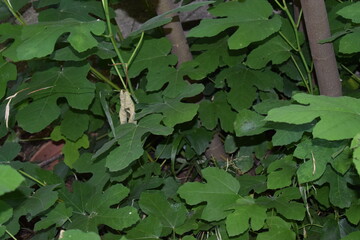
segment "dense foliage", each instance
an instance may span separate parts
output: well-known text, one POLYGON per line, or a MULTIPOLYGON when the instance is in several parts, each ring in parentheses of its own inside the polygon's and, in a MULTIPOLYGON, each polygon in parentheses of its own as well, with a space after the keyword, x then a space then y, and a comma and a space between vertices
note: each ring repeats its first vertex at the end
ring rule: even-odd
POLYGON ((0 24, 0 113, 0 143, 0 235, 3 239, 24 237, 20 232, 30 231, 33 239, 134 239, 255 239, 259 240, 324 239, 360 239, 360 203, 359 196, 360 178, 360 104, 359 98, 360 34, 360 1, 326 1, 332 36, 323 42, 334 42, 345 97, 317 96, 318 89, 312 79, 312 63, 306 38, 299 28, 301 20, 294 19, 292 5, 282 1, 253 0, 200 2, 182 6, 172 12, 192 11, 200 6, 210 4, 209 12, 214 18, 204 19, 188 33, 188 40, 194 59, 176 68, 177 56, 171 54, 171 43, 165 37, 160 27, 172 20, 166 14, 154 17, 124 40, 113 20, 115 12, 107 0, 39 0, 32 3, 38 14, 38 23, 27 25, 18 11, 29 1, 4 1, 0 3, 1 20, 14 16, 18 22, 0 24), (34 141, 40 138, 63 143, 64 160, 50 172, 32 163, 17 160, 25 141, 34 141), (222 135, 228 159, 207 158, 204 154, 214 134, 222 135))

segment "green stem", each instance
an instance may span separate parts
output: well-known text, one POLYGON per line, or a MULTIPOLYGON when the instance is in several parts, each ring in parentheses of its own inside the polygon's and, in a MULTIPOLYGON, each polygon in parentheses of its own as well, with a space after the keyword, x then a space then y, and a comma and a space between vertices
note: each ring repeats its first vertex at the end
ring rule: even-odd
POLYGON ((306 87, 308 92, 310 92, 310 90, 306 79, 297 63, 293 56, 291 54, 291 58, 293 62, 301 77, 301 78, 303 81, 306 87))
POLYGON ((291 40, 287 40, 289 39, 280 31, 279 30, 279 34, 286 42, 293 50, 297 51, 297 48, 289 41, 291 40))
MULTIPOLYGON (((120 52, 118 48, 115 40, 113 34, 111 24, 109 13, 109 9, 108 0, 102 0, 102 3, 105 14, 108 31, 108 37, 109 37, 112 44, 119 59, 122 64, 124 64, 124 61, 120 52)), ((125 68, 123 65, 123 69, 125 73, 125 68)))
MULTIPOLYGON (((102 0, 102 3, 106 18, 106 20, 108 31, 108 35, 116 53, 118 58, 119 58, 122 68, 123 71, 126 77, 126 81, 129 87, 131 95, 135 100, 135 102, 137 102, 134 90, 133 90, 131 82, 129 78, 128 77, 127 71, 128 67, 123 58, 118 48, 112 31, 109 13, 109 9, 108 0, 102 0)), ((122 82, 123 82, 123 80, 122 76, 119 71, 114 61, 112 60, 115 69, 118 75, 122 82)))
POLYGON ((40 185, 42 186, 46 186, 46 184, 37 179, 25 172, 21 170, 18 170, 18 172, 22 174, 28 178, 34 181, 40 185))
MULTIPOLYGON (((121 90, 121 88, 117 86, 117 85, 112 82, 102 74, 96 70, 96 69, 91 66, 90 67, 91 72, 96 76, 96 77, 105 82, 115 89, 119 91, 121 90)), ((125 88, 127 87, 123 84, 125 88)))
POLYGON ((3 1, 9 10, 15 18, 19 21, 21 25, 26 25, 26 23, 22 16, 16 11, 14 9, 11 4, 10 0, 5 0, 3 1))
POLYGON ((304 225, 298 228, 300 229, 310 226, 315 226, 316 227, 323 228, 323 226, 318 224, 308 224, 304 225))
POLYGON ((301 8, 299 14, 296 25, 297 30, 298 29, 301 23, 302 16, 303 12, 301 8))
MULTIPOLYGON (((296 47, 295 47, 291 44, 289 44, 299 55, 307 74, 307 79, 304 77, 302 73, 301 74, 304 82, 307 87, 308 92, 312 94, 313 94, 313 89, 311 77, 311 70, 308 65, 302 50, 301 47, 299 35, 297 30, 300 22, 300 16, 297 24, 295 22, 286 4, 285 0, 282 1, 283 5, 278 2, 278 0, 274 0, 280 8, 285 12, 290 22, 293 29, 296 41, 296 47)), ((299 72, 300 72, 300 68, 297 67, 299 72)))
POLYGON ((137 52, 138 52, 138 50, 142 43, 143 42, 144 32, 142 32, 140 39, 137 45, 130 58, 127 64, 127 68, 129 69, 137 52))
POLYGON ((21 142, 25 142, 40 141, 49 140, 52 138, 48 137, 43 137, 45 138, 39 138, 25 139, 20 139, 17 141, 21 142))
POLYGON ((4 231, 14 240, 16 240, 18 239, 7 230, 4 231))
POLYGON ((350 74, 351 74, 351 77, 355 79, 359 84, 360 82, 360 77, 359 77, 355 74, 349 69, 345 66, 345 65, 341 64, 340 65, 344 70, 350 74))
POLYGON ((120 80, 124 87, 126 91, 128 91, 127 88, 127 87, 118 68, 116 63, 113 59, 112 57, 111 60, 111 61, 118 76, 119 76, 120 80))

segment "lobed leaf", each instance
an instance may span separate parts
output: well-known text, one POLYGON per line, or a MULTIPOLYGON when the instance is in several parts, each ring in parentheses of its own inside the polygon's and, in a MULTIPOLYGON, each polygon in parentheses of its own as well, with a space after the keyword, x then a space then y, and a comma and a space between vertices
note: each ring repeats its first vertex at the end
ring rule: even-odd
POLYGON ((173 130, 172 128, 166 127, 160 124, 163 118, 160 114, 154 114, 146 117, 140 120, 138 124, 129 123, 125 124, 119 126, 117 130, 120 133, 116 135, 119 139, 118 142, 120 146, 116 148, 110 152, 106 159, 106 167, 108 167, 110 171, 117 171, 121 170, 125 168, 130 164, 141 156, 144 152, 143 147, 144 142, 142 138, 146 133, 152 133, 158 135, 169 135, 173 130))
POLYGON ((266 211, 268 210, 264 207, 256 204, 254 200, 250 197, 245 197, 237 200, 234 206, 235 211, 229 215, 226 219, 226 228, 228 233, 230 237, 242 234, 250 228, 254 231, 258 231, 264 226, 265 220, 267 217, 266 211))
POLYGON ((240 188, 240 185, 238 181, 225 171, 215 168, 207 168, 202 170, 202 174, 206 182, 205 184, 201 183, 187 183, 179 188, 178 193, 187 203, 191 205, 195 205, 200 203, 207 202, 207 204, 203 211, 201 218, 207 221, 217 221, 222 219, 227 216, 226 210, 228 209, 230 205, 235 203, 239 196, 237 194, 240 188))
POLYGON ((70 229, 75 228, 87 232, 98 232, 98 226, 103 224, 117 230, 121 230, 131 226, 139 220, 139 217, 135 208, 128 206, 120 208, 111 208, 112 205, 117 204, 127 196, 129 192, 127 188, 120 184, 113 185, 105 191, 95 190, 95 187, 85 183, 74 182, 73 186, 74 192, 72 193, 63 193, 62 197, 63 197, 69 207, 72 207, 73 211, 73 217, 72 217, 68 227, 70 229))
POLYGON ((256 199, 256 204, 269 208, 275 208, 277 212, 283 216, 288 219, 300 221, 304 220, 305 214, 305 208, 304 204, 292 200, 300 199, 301 197, 300 193, 298 189, 293 187, 289 187, 276 191, 273 197, 267 197, 263 196, 256 199))
POLYGON ((39 221, 35 224, 34 228, 35 232, 40 230, 45 229, 55 224, 56 227, 62 227, 65 222, 69 221, 71 216, 72 216, 73 209, 71 207, 67 208, 65 204, 66 203, 60 203, 55 206, 55 208, 51 209, 49 213, 39 221))
POLYGON ((259 41, 264 39, 279 30, 281 26, 281 20, 276 14, 273 18, 268 18, 273 14, 273 10, 270 4, 264 0, 246 0, 241 2, 233 1, 220 4, 208 11, 215 16, 225 18, 211 19, 203 19, 200 24, 189 32, 188 37, 209 37, 214 36, 222 32, 231 27, 237 27, 237 29, 228 40, 229 49, 239 49, 247 47, 250 43, 259 41))
POLYGON ((80 239, 95 240, 99 240, 101 239, 100 236, 93 232, 84 232, 80 230, 76 229, 72 229, 74 230, 67 230, 63 232, 63 236, 62 234, 61 240, 75 240, 80 239))
POLYGON ((357 225, 360 221, 360 200, 356 200, 358 201, 353 202, 349 208, 347 209, 345 214, 350 223, 357 225))
POLYGON ((33 98, 32 102, 19 110, 16 117, 20 126, 26 131, 32 133, 40 131, 46 127, 60 116, 60 109, 57 104, 57 100, 62 97, 66 98, 70 106, 75 109, 83 110, 87 110, 94 97, 95 85, 87 80, 86 76, 87 76, 89 69, 89 65, 80 64, 65 65, 65 67, 60 69, 55 67, 45 71, 35 73, 29 85, 29 90, 26 90, 26 98, 33 98))
POLYGON ((226 92, 220 91, 213 96, 213 101, 205 100, 201 101, 198 111, 199 113, 199 117, 204 127, 210 130, 212 130, 216 127, 219 121, 222 129, 227 132, 233 132, 234 127, 233 125, 235 118, 236 114, 231 108, 227 100, 226 92))
MULTIPOLYGON (((245 64, 250 67, 254 69, 259 69, 263 68, 270 62, 275 65, 280 64, 284 62, 289 59, 292 54, 291 52, 293 48, 291 47, 296 46, 296 39, 294 31, 289 20, 281 18, 282 23, 281 28, 279 33, 266 40, 256 48, 249 53, 247 57, 245 64)), ((302 36, 299 32, 300 37, 299 40, 301 45, 303 42, 302 36)))
POLYGON ((297 165, 295 161, 293 161, 292 156, 288 156, 281 159, 277 160, 273 162, 269 165, 267 170, 268 174, 268 179, 267 183, 268 189, 274 189, 283 188, 291 185, 292 181, 293 178, 297 169, 297 165))
POLYGON ((281 218, 276 216, 271 216, 273 217, 268 217, 266 221, 267 225, 268 225, 269 231, 260 233, 258 235, 257 240, 295 240, 296 238, 296 234, 291 229, 291 224, 285 221, 281 218))
MULTIPOLYGON (((93 0, 84 2, 80 1, 68 0, 61 0, 59 4, 57 8, 48 8, 40 12, 38 18, 39 22, 59 21, 70 18, 86 22, 94 20, 98 17, 101 19, 105 19, 105 15, 102 6, 101 2, 95 1, 93 0)), ((114 17, 114 12, 110 7, 110 17, 114 17)), ((41 1, 42 4, 39 4, 38 8, 44 7, 44 1, 41 1)))
POLYGON ((89 140, 87 136, 85 134, 75 141, 72 141, 61 134, 61 131, 59 126, 58 126, 53 129, 53 130, 50 137, 54 141, 58 141, 65 140, 65 143, 62 149, 62 153, 64 154, 64 160, 65 164, 71 168, 72 168, 74 163, 77 161, 80 156, 79 149, 82 148, 88 149, 89 145, 89 140))
POLYGON ((3 58, 1 54, 0 55, 0 98, 1 100, 4 96, 6 92, 7 86, 7 82, 12 80, 16 80, 17 76, 17 70, 15 65, 7 61, 3 58))
POLYGON ((240 64, 234 66, 227 69, 222 70, 217 77, 217 81, 221 81, 226 80, 230 89, 227 95, 228 101, 233 108, 238 111, 242 109, 251 107, 253 103, 257 97, 257 89, 266 92, 270 92, 276 89, 282 92, 284 87, 283 79, 277 74, 273 72, 268 70, 260 71, 250 69, 240 64))
POLYGON ((332 141, 353 138, 356 133, 360 132, 360 100, 349 97, 340 97, 336 98, 324 96, 315 96, 302 93, 294 95, 293 99, 302 105, 295 105, 287 106, 271 110, 265 120, 277 122, 284 122, 297 125, 302 124, 309 123, 318 118, 321 119, 314 125, 313 134, 314 138, 320 138, 332 141))
POLYGON ((172 18, 168 16, 173 13, 191 11, 203 6, 213 3, 215 2, 213 1, 201 1, 203 2, 198 2, 183 6, 176 8, 173 9, 164 13, 153 18, 152 18, 140 26, 140 28, 130 34, 129 36, 135 36, 141 33, 142 32, 156 28, 168 23, 171 22, 172 18))
POLYGON ((19 187, 21 183, 25 180, 22 175, 21 175, 15 170, 9 166, 5 165, 0 165, 0 195, 2 195, 8 192, 13 191, 18 187, 19 187))
POLYGON ((346 179, 340 174, 336 172, 330 167, 328 166, 322 177, 317 181, 314 183, 321 185, 328 183, 330 187, 329 195, 329 199, 330 203, 337 207, 342 208, 346 208, 350 207, 352 201, 355 196, 355 191, 351 190, 347 185, 346 179))
POLYGON ((351 4, 345 7, 344 7, 338 11, 337 10, 337 14, 343 17, 351 20, 355 23, 360 23, 360 17, 358 13, 359 13, 360 9, 360 2, 355 2, 351 4))
POLYGON ((341 141, 334 142, 330 142, 318 139, 311 140, 307 139, 298 144, 294 152, 294 156, 301 159, 309 159, 309 160, 300 165, 297 171, 297 174, 299 183, 304 183, 316 180, 320 178, 323 174, 326 168, 327 164, 335 159, 338 155, 339 151, 343 150, 345 142, 339 142, 341 141))
POLYGON ((269 128, 265 127, 265 121, 263 121, 264 117, 259 114, 256 113, 256 112, 245 109, 241 110, 240 110, 236 117, 234 124, 234 129, 237 137, 256 135, 262 133, 267 130, 269 130, 269 128))
POLYGON ((162 231, 162 225, 159 219, 153 216, 149 216, 141 221, 136 226, 132 228, 127 232, 126 239, 131 240, 145 240, 143 239, 150 240, 156 240, 160 239, 162 231))
POLYGON ((12 25, 8 24, 0 24, 0 30, 3 39, 9 38, 16 40, 2 54, 7 57, 16 62, 21 61, 44 57, 50 54, 54 51, 55 45, 59 37, 69 32, 69 35, 66 39, 76 51, 81 52, 85 51, 98 45, 97 40, 93 37, 92 33, 96 35, 101 35, 105 30, 105 26, 104 22, 97 20, 88 22, 84 22, 73 19, 66 19, 61 21, 40 23, 18 27, 17 34, 13 33, 12 25))
POLYGON ((161 223, 164 228, 168 228, 168 233, 171 233, 171 231, 175 231, 175 229, 185 223, 187 212, 186 208, 183 204, 179 203, 170 204, 163 193, 159 191, 153 191, 149 192, 143 192, 140 197, 139 203, 141 210, 149 216, 153 216, 160 220, 161 223))

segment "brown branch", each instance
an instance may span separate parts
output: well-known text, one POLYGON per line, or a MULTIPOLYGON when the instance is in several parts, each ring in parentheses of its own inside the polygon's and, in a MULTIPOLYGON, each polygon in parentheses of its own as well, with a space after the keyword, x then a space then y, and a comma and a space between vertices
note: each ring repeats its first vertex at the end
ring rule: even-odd
MULTIPOLYGON (((170 15, 173 17, 173 21, 163 27, 165 32, 166 36, 172 44, 172 53, 178 57, 178 61, 177 68, 184 62, 193 60, 190 49, 187 43, 186 37, 178 15, 174 15, 170 15)), ((225 151, 223 143, 219 135, 219 133, 215 133, 210 143, 208 148, 205 153, 206 158, 213 158, 219 161, 222 161, 229 158, 225 151)), ((173 0, 155 0, 156 11, 158 15, 162 14, 175 8, 173 0)))
MULTIPOLYGON (((163 26, 164 31, 166 36, 172 44, 172 53, 178 57, 178 62, 177 66, 180 66, 184 62, 193 60, 185 35, 178 15, 172 14, 168 16, 173 18, 172 22, 169 23, 163 26)), ((160 15, 175 8, 175 6, 172 0, 157 0, 156 7, 156 11, 158 15, 160 15)))
POLYGON ((326 8, 324 0, 300 0, 303 11, 307 34, 310 46, 312 58, 313 58, 315 70, 320 92, 320 94, 334 97, 342 95, 342 89, 334 51, 332 43, 319 44, 319 41, 331 37, 326 8))

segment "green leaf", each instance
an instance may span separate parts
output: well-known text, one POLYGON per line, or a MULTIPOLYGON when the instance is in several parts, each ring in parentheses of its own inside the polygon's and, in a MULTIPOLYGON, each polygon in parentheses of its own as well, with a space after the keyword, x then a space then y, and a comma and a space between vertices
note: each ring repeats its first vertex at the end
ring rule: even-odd
POLYGON ((56 141, 65 140, 65 143, 62 149, 62 153, 64 154, 64 161, 71 169, 73 165, 80 156, 79 149, 82 148, 88 149, 89 145, 89 141, 87 135, 82 135, 79 139, 75 141, 71 141, 61 134, 60 126, 56 126, 50 136, 53 141, 56 141))
POLYGON ((246 65, 254 69, 259 69, 264 68, 271 61, 273 65, 280 64, 286 61, 291 55, 291 48, 285 41, 282 37, 278 36, 274 36, 263 44, 258 47, 251 52, 248 56, 246 61, 246 65))
POLYGON ((19 143, 15 142, 6 142, 1 146, 0 147, 0 162, 9 162, 15 158, 19 153, 21 150, 21 146, 19 143))
POLYGON ((239 170, 243 173, 245 173, 252 169, 254 165, 254 147, 252 146, 242 146, 237 152, 234 159, 233 158, 233 162, 239 170))
POLYGON ((15 170, 9 166, 7 165, 0 165, 0 195, 2 195, 5 193, 13 191, 18 187, 20 186, 20 185, 24 180, 24 178, 15 170))
POLYGON ((325 224, 323 225, 321 239, 326 239, 333 240, 342 239, 346 236, 355 231, 355 233, 358 229, 347 222, 345 218, 339 219, 340 220, 335 220, 332 215, 332 218, 327 218, 325 224))
POLYGON ((61 133, 63 136, 71 141, 75 142, 81 138, 86 130, 88 129, 89 123, 89 115, 84 113, 75 112, 75 111, 70 110, 65 113, 63 117, 63 121, 61 122, 60 129, 61 133))
POLYGON ((32 133, 40 131, 46 127, 60 116, 60 109, 57 104, 57 100, 60 98, 65 97, 68 103, 72 108, 86 111, 93 100, 94 96, 95 85, 86 79, 89 69, 89 65, 80 63, 79 64, 65 65, 65 67, 61 69, 57 68, 51 68, 48 70, 41 72, 37 72, 34 74, 30 83, 30 89, 25 91, 28 95, 24 97, 30 97, 34 100, 29 104, 19 110, 16 117, 20 126, 26 131, 32 133))
POLYGON ((319 187, 318 187, 315 193, 314 194, 315 199, 323 206, 327 208, 330 208, 329 195, 329 187, 328 185, 324 185, 319 187))
POLYGON ((60 3, 61 0, 41 0, 41 2, 40 0, 36 6, 37 8, 41 8, 52 5, 60 3))
MULTIPOLYGON (((12 216, 13 214, 13 210, 6 202, 2 201, 0 201, 0 223, 1 225, 8 221, 12 216)), ((1 237, 1 233, 0 235, 1 237)))
POLYGON ((292 124, 303 124, 312 122, 315 118, 320 118, 320 121, 314 126, 313 133, 314 138, 320 138, 328 140, 339 140, 353 138, 356 133, 360 132, 360 123, 359 125, 360 117, 360 100, 349 97, 342 97, 336 98, 324 96, 317 96, 301 93, 294 95, 293 99, 303 105, 295 105, 287 106, 271 110, 265 120, 277 122, 284 122, 292 124))
POLYGON ((304 132, 309 130, 313 127, 314 123, 311 123, 299 125, 294 125, 283 123, 272 123, 265 126, 273 127, 276 131, 272 138, 272 142, 274 146, 282 146, 290 144, 296 142, 300 140, 304 133, 304 132))
POLYGON ((300 199, 301 197, 300 193, 298 189, 294 187, 285 188, 277 191, 272 197, 261 197, 256 200, 256 203, 265 207, 270 208, 275 208, 277 212, 286 218, 292 220, 302 221, 305 216, 305 208, 304 204, 292 200, 300 199))
POLYGON ((357 200, 357 201, 351 204, 350 208, 347 209, 345 214, 349 222, 357 226, 360 221, 360 200, 357 200))
POLYGON ((213 3, 215 1, 205 1, 203 2, 198 2, 191 4, 179 7, 166 12, 153 18, 152 18, 140 26, 140 28, 130 34, 129 36, 135 36, 141 33, 142 32, 156 28, 168 23, 171 22, 172 17, 168 17, 171 13, 182 12, 191 11, 203 6, 213 3))
POLYGON ((105 42, 99 42, 98 46, 85 51, 80 53, 76 51, 73 47, 69 46, 64 47, 55 51, 50 57, 52 59, 59 61, 81 61, 93 55, 97 55, 99 58, 104 59, 108 59, 116 57, 116 54, 111 43, 105 42))
POLYGON ((235 130, 236 136, 240 137, 245 136, 249 136, 256 135, 262 133, 269 129, 264 126, 266 122, 264 121, 264 117, 256 113, 256 112, 245 109, 241 110, 240 110, 236 117, 234 124, 234 128, 235 130))
POLYGON ((286 187, 291 185, 292 181, 293 178, 297 169, 297 165, 295 161, 294 162, 292 156, 288 156, 281 159, 275 161, 271 163, 268 167, 267 171, 269 174, 267 183, 268 189, 276 189, 286 187))
POLYGON ((353 162, 356 169, 359 175, 360 175, 360 133, 357 133, 353 139, 351 143, 351 149, 353 149, 353 162))
POLYGON ((127 232, 126 239, 131 240, 159 240, 162 232, 162 225, 160 221, 157 217, 151 215, 139 222, 136 226, 132 228, 127 232))
POLYGON ((121 184, 117 184, 112 186, 103 192, 100 190, 96 191, 94 187, 86 183, 73 182, 73 193, 65 193, 63 197, 69 207, 73 207, 73 216, 67 228, 75 228, 87 232, 91 231, 96 233, 98 230, 98 226, 104 224, 116 230, 121 230, 131 226, 139 220, 139 217, 135 208, 128 206, 120 208, 111 208, 112 205, 118 204, 128 195, 129 190, 121 184))
POLYGON ((356 23, 360 23, 360 17, 358 13, 359 13, 360 9, 360 2, 355 2, 353 3, 345 7, 344 7, 338 11, 337 10, 337 14, 345 18, 352 20, 352 22, 356 23))
POLYGON ((237 200, 234 208, 235 210, 233 213, 229 214, 226 220, 226 228, 228 233, 230 237, 242 234, 250 228, 254 231, 258 231, 264 226, 265 220, 267 217, 266 213, 267 209, 262 206, 256 204, 253 198, 249 197, 245 197, 237 200))
POLYGON ((168 94, 167 90, 171 85, 166 88, 163 97, 160 97, 158 93, 153 95, 158 95, 156 101, 152 102, 153 101, 146 98, 140 101, 144 104, 140 112, 136 116, 137 119, 141 118, 149 114, 158 113, 162 113, 164 117, 163 121, 165 125, 169 127, 173 127, 178 124, 186 122, 192 120, 197 113, 198 107, 199 109, 199 104, 187 103, 180 102, 183 98, 190 97, 194 96, 200 93, 204 89, 203 85, 199 84, 195 84, 189 85, 182 81, 181 80, 181 85, 176 86, 177 88, 174 87, 177 91, 174 96, 169 97, 165 94, 168 94))
POLYGON ((55 203, 58 199, 58 192, 54 191, 54 189, 58 187, 58 183, 54 185, 49 185, 42 187, 39 189, 24 202, 21 207, 23 215, 28 214, 29 214, 33 217, 42 212, 48 209, 55 204, 55 203))
POLYGON ((334 170, 343 175, 352 167, 353 162, 352 155, 353 151, 347 146, 343 147, 345 148, 339 150, 339 152, 333 154, 332 159, 330 162, 331 166, 335 169, 334 170))
POLYGON ((125 124, 119 126, 117 130, 119 133, 117 135, 119 139, 118 142, 120 146, 116 148, 110 152, 106 159, 106 167, 108 167, 110 171, 118 171, 123 169, 127 167, 131 163, 140 157, 144 153, 143 146, 144 142, 142 139, 143 136, 148 133, 152 133, 156 135, 169 135, 173 130, 172 128, 166 127, 160 124, 160 121, 164 118, 158 114, 154 114, 143 118, 138 124, 129 123, 125 124))
POLYGON ((14 208, 14 213, 12 218, 6 225, 7 229, 11 232, 16 233, 19 229, 19 218, 26 215, 27 219, 31 219, 43 212, 47 210, 57 202, 58 198, 58 192, 53 190, 60 184, 56 184, 54 185, 48 185, 40 188, 34 193, 32 193, 32 189, 24 187, 14 194, 11 204, 17 204, 17 208, 14 208), (16 200, 14 203, 14 198, 16 200))
POLYGON ((331 161, 337 157, 337 153, 341 150, 343 150, 345 142, 331 142, 319 139, 311 140, 307 139, 298 144, 294 152, 294 156, 301 159, 310 159, 299 166, 297 173, 299 183, 304 183, 316 180, 322 176, 326 168, 327 163, 331 161))
POLYGON ((182 235, 185 233, 189 232, 192 230, 194 230, 199 229, 199 228, 201 224, 198 219, 200 219, 203 210, 203 206, 199 206, 199 207, 192 208, 190 212, 187 214, 187 218, 184 224, 180 226, 176 229, 176 233, 182 235))
POLYGON ((145 41, 142 45, 133 62, 129 68, 129 77, 135 77, 139 75, 143 70, 148 69, 148 77, 147 90, 152 91, 159 90, 165 83, 169 81, 167 73, 174 74, 175 69, 174 69, 169 66, 176 64, 177 60, 176 55, 169 55, 172 46, 170 42, 165 38, 161 38, 159 39, 150 39, 145 41))
POLYGON ((355 231, 357 232, 352 232, 345 237, 341 238, 341 240, 356 240, 360 238, 360 231, 355 231))
MULTIPOLYGON (((281 35, 277 34, 272 37, 259 46, 249 53, 246 61, 246 65, 254 69, 260 69, 266 66, 270 62, 275 65, 276 64, 280 64, 284 62, 291 57, 291 53, 292 47, 283 39, 285 38, 294 46, 296 46, 296 39, 293 28, 289 20, 287 19, 281 18, 282 23, 280 31, 281 35)), ((300 43, 301 45, 304 39, 300 38, 300 43)))
POLYGON ((276 216, 272 216, 267 218, 266 222, 268 226, 269 230, 268 232, 263 232, 258 234, 257 239, 258 240, 295 240, 296 236, 295 232, 291 231, 291 224, 276 216))
POLYGON ((262 71, 252 70, 242 65, 237 65, 227 69, 222 70, 217 77, 217 81, 220 81, 226 79, 228 84, 231 89, 228 94, 228 101, 235 110, 239 111, 242 109, 251 107, 257 96, 257 89, 267 92, 271 91, 275 88, 282 92, 283 90, 283 79, 277 74, 268 70, 262 71))
POLYGON ((227 132, 233 132, 234 127, 233 126, 236 114, 231 108, 231 107, 227 101, 225 92, 219 90, 213 97, 213 101, 205 100, 201 101, 198 112, 199 112, 199 117, 204 127, 212 131, 217 125, 219 120, 220 122, 221 129, 227 132))
POLYGON ((291 102, 290 101, 274 99, 266 99, 262 101, 253 106, 254 110, 260 114, 267 114, 270 110, 274 108, 278 108, 283 106, 287 106, 291 104, 291 102))
MULTIPOLYGON (((107 169, 105 166, 105 159, 97 160, 94 159, 92 153, 87 152, 82 154, 81 155, 75 162, 72 166, 74 170, 78 173, 91 173, 92 177, 88 180, 87 179, 87 183, 96 187, 97 188, 102 189, 107 182, 108 182, 110 177, 108 173, 107 169)), ((131 171, 128 171, 124 174, 127 176, 131 174, 131 171)), ((120 177, 121 173, 119 173, 120 177)))
MULTIPOLYGON (((39 22, 59 21, 65 19, 70 18, 86 22, 94 20, 98 17, 101 19, 105 19, 105 15, 102 6, 101 2, 93 1, 86 1, 86 2, 70 0, 61 0, 59 6, 56 8, 48 8, 40 12, 38 18, 39 22)), ((114 12, 111 10, 110 18, 114 16, 114 12)))
POLYGON ((34 228, 35 232, 40 230, 45 229, 55 224, 56 227, 62 227, 65 222, 69 221, 73 211, 71 207, 69 208, 66 207, 65 203, 58 203, 50 212, 46 214, 46 217, 43 217, 40 221, 35 224, 34 228))
POLYGON ((346 208, 350 207, 352 200, 355 196, 355 192, 348 187, 347 184, 346 180, 343 176, 336 172, 329 166, 328 166, 322 177, 317 181, 315 183, 319 185, 324 185, 322 184, 328 183, 330 186, 329 199, 332 204, 340 208, 346 208))
POLYGON ((235 2, 235 1, 219 4, 209 11, 212 15, 224 18, 212 19, 205 19, 201 21, 200 25, 192 29, 189 33, 188 37, 209 37, 214 36, 231 27, 237 27, 237 29, 228 40, 229 48, 232 49, 238 49, 247 47, 250 43, 262 40, 279 30, 281 26, 281 19, 276 15, 272 18, 268 19, 273 14, 273 10, 270 4, 264 0, 247 0, 242 2, 235 2))
POLYGON ((360 52, 360 44, 358 40, 360 36, 360 27, 358 27, 353 29, 352 28, 352 32, 347 34, 340 39, 339 48, 339 52, 346 54, 351 54, 355 53, 360 52))
POLYGON ((224 34, 219 35, 219 36, 211 38, 206 38, 198 39, 191 47, 192 52, 197 52, 201 51, 201 53, 195 57, 193 61, 197 63, 196 68, 197 73, 200 74, 198 78, 202 79, 206 77, 210 73, 214 72, 219 66, 229 65, 231 66, 238 62, 242 62, 245 57, 241 54, 235 54, 229 50, 227 42, 228 40, 228 36, 224 34), (211 61, 208 60, 211 59, 211 61))
POLYGON ((205 152, 205 151, 209 146, 210 141, 212 140, 213 134, 212 132, 200 127, 200 128, 191 129, 184 132, 185 138, 189 141, 191 148, 193 148, 198 155, 200 155, 205 152))
POLYGON ((170 204, 163 193, 159 191, 153 191, 149 192, 142 192, 139 202, 140 207, 143 212, 150 216, 154 216, 158 218, 163 226, 163 227, 168 228, 168 233, 171 233, 171 229, 174 232, 176 228, 184 223, 186 219, 187 212, 185 207, 183 204, 179 203, 170 204))
POLYGON ((262 175, 250 176, 252 175, 250 175, 245 174, 238 177, 238 180, 241 186, 241 188, 239 194, 243 196, 244 195, 248 195, 252 189, 255 193, 259 194, 267 190, 266 176, 262 175))
POLYGON ((240 188, 240 185, 238 181, 225 171, 215 168, 207 168, 202 170, 202 174, 207 183, 187 183, 180 187, 178 191, 181 198, 185 199, 187 203, 191 205, 195 205, 204 202, 208 202, 202 214, 201 218, 207 221, 214 221, 221 220, 227 216, 226 210, 230 207, 228 206, 232 204, 238 199, 238 192, 240 188))
POLYGON ((17 70, 15 65, 7 61, 3 58, 1 54, 0 55, 0 99, 3 98, 6 92, 7 86, 7 82, 12 80, 16 80, 17 76, 17 70))
POLYGON ((64 240, 101 240, 100 236, 93 232, 84 232, 80 230, 76 229, 72 230, 68 230, 64 231, 62 236, 61 239, 64 240))
MULTIPOLYGON (((96 47, 98 43, 92 34, 101 35, 105 30, 105 23, 97 20, 88 22, 84 22, 73 19, 65 19, 65 20, 53 22, 39 23, 30 25, 22 26, 19 35, 11 35, 3 34, 8 38, 14 38, 15 40, 10 47, 3 52, 3 55, 16 62, 17 61, 29 60, 35 58, 39 58, 44 57, 50 54, 54 51, 54 47, 59 37, 66 33, 70 33, 66 39, 76 51, 81 52, 85 51, 91 48, 96 47)), ((4 33, 10 30, 12 25, 4 24, 0 24, 0 32, 4 33)))

